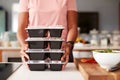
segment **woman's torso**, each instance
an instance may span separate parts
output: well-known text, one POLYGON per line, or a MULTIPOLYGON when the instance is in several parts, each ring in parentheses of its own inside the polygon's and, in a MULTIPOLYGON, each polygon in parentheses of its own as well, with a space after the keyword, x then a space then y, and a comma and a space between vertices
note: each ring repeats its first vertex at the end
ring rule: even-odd
POLYGON ((67 34, 67 4, 66 6, 67 0, 29 0, 28 4, 29 16, 29 26, 38 26, 43 25, 47 26, 56 25, 61 25, 65 27, 64 31, 63 29, 62 37, 65 38, 66 38, 67 34))

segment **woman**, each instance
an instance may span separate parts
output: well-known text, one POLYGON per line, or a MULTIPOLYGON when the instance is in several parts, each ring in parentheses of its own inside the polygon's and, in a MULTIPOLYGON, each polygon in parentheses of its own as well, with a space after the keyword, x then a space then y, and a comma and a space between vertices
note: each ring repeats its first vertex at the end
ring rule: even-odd
POLYGON ((47 26, 54 25, 60 25, 64 26, 64 31, 63 29, 62 36, 60 36, 66 40, 66 43, 63 43, 62 47, 64 47, 65 51, 65 52, 61 59, 63 61, 65 61, 65 65, 63 67, 67 64, 69 60, 69 56, 72 49, 73 43, 75 40, 77 36, 77 16, 76 1, 74 0, 20 0, 19 5, 19 11, 18 26, 17 37, 20 43, 22 48, 21 49, 21 57, 23 62, 25 62, 25 59, 29 59, 29 56, 24 52, 28 47, 28 45, 26 41, 24 40, 28 37, 26 32, 25 29, 28 26, 36 26, 43 25, 47 26))

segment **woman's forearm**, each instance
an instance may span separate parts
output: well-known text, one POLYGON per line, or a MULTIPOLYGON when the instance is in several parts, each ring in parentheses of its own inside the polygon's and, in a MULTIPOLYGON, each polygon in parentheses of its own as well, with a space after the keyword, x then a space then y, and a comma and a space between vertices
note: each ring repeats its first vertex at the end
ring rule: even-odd
POLYGON ((28 43, 24 40, 27 38, 27 34, 26 31, 20 28, 19 27, 17 34, 17 38, 20 43, 21 46, 25 46, 23 45, 28 43))
POLYGON ((68 26, 68 30, 67 41, 75 41, 77 37, 78 33, 77 26, 77 18, 78 20, 77 16, 77 12, 75 11, 68 11, 68 13, 67 17, 68 23, 67 22, 68 26))
POLYGON ((76 39, 78 34, 78 29, 77 31, 76 25, 72 25, 74 26, 70 28, 68 32, 67 39, 67 41, 74 41, 74 43, 76 39))
POLYGON ((27 43, 25 40, 27 37, 27 33, 25 29, 28 25, 28 12, 22 12, 24 13, 19 13, 18 20, 18 27, 17 36, 19 43, 20 41, 21 46, 25 46, 23 45, 27 43))

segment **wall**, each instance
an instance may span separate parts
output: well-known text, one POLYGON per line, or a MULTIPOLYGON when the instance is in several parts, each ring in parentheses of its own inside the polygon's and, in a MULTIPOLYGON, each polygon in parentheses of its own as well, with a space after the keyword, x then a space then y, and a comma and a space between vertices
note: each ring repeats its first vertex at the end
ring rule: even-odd
POLYGON ((78 7, 78 11, 82 12, 87 11, 87 12, 90 11, 90 12, 95 11, 99 12, 99 20, 100 26, 99 24, 100 30, 109 30, 110 31, 119 29, 118 28, 118 23, 119 25, 118 20, 119 14, 118 13, 118 9, 119 7, 118 6, 119 0, 77 0, 78 7))
POLYGON ((6 10, 8 14, 7 15, 8 23, 7 21, 7 26, 8 30, 11 30, 12 20, 12 4, 18 2, 20 0, 0 0, 0 6, 1 6, 6 10))
MULTIPOLYGON (((98 11, 100 15, 99 21, 100 25, 98 26, 100 26, 100 30, 106 30, 106 29, 110 31, 118 29, 118 4, 119 0, 77 0, 78 7, 78 11, 92 11, 90 12, 94 11, 98 11)), ((11 7, 13 2, 17 2, 20 0, 0 0, 0 6, 3 6, 8 12, 8 26, 10 31, 11 27, 11 12, 12 14, 11 10, 11 7)))

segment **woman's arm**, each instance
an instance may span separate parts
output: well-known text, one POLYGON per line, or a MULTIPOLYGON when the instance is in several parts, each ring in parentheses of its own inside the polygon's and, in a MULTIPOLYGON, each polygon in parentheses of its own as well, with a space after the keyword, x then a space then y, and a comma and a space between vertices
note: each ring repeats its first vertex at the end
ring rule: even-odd
POLYGON ((28 25, 28 16, 29 18, 28 12, 21 12, 20 14, 19 12, 18 19, 18 27, 17 36, 19 43, 20 41, 21 46, 25 46, 23 45, 26 44, 25 40, 27 37, 27 31, 26 33, 25 29, 28 25))
POLYGON ((62 57, 61 60, 64 61, 65 61, 65 65, 63 65, 63 69, 64 69, 69 60, 69 55, 73 47, 73 45, 72 45, 75 41, 77 37, 78 32, 77 27, 77 12, 75 11, 68 11, 67 14, 67 22, 68 26, 67 24, 68 28, 68 33, 67 38, 67 42, 65 46, 65 53, 62 57))
POLYGON ((18 25, 17 38, 20 43, 21 47, 21 52, 20 50, 21 56, 21 58, 24 63, 25 63, 25 61, 29 59, 29 56, 25 53, 25 49, 26 51, 28 49, 28 45, 26 41, 25 40, 27 37, 27 33, 25 29, 28 25, 29 22, 28 17, 29 17, 28 12, 21 12, 20 14, 19 12, 18 19, 18 25))
POLYGON ((68 11, 67 16, 67 22, 68 30, 67 41, 75 41, 77 37, 78 33, 77 26, 77 12, 75 11, 68 11))

